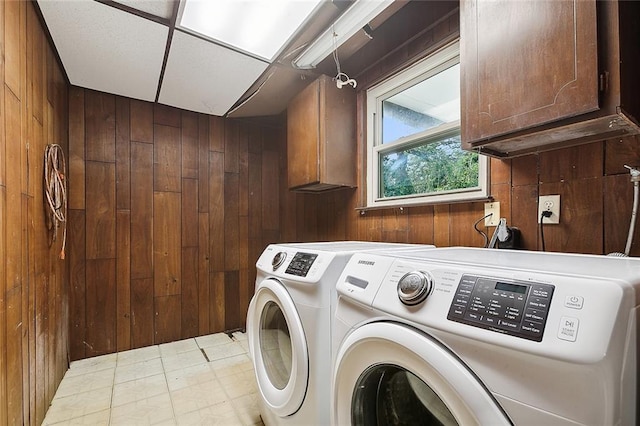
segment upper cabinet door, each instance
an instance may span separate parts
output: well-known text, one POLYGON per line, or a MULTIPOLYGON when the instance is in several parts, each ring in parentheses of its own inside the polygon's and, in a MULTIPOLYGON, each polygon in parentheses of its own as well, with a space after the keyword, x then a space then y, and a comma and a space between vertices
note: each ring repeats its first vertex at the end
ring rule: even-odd
POLYGON ((595 0, 525 1, 501 0, 461 0, 461 99, 462 111, 461 128, 463 144, 468 144, 597 110, 599 106, 598 99, 597 27, 596 4, 595 0))

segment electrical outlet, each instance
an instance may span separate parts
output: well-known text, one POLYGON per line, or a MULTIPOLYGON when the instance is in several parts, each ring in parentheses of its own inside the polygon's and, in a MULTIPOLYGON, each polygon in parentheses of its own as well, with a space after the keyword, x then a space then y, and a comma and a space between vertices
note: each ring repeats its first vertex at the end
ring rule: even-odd
POLYGON ((490 202, 484 204, 485 216, 491 213, 493 214, 490 216, 485 218, 485 226, 496 226, 499 224, 500 216, 500 202, 490 202))
POLYGON ((539 196, 538 209, 538 223, 540 223, 543 211, 551 211, 551 217, 544 217, 544 224, 560 224, 560 195, 548 195, 546 196, 539 196))

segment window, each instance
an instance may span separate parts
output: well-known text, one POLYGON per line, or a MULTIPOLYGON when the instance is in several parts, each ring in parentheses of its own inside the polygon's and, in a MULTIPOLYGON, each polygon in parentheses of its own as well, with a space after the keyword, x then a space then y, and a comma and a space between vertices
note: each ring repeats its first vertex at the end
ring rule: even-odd
POLYGON ((367 91, 367 156, 368 160, 367 177, 367 207, 402 206, 417 204, 451 202, 487 198, 487 158, 460 148, 460 86, 459 43, 455 42, 416 64, 367 91))

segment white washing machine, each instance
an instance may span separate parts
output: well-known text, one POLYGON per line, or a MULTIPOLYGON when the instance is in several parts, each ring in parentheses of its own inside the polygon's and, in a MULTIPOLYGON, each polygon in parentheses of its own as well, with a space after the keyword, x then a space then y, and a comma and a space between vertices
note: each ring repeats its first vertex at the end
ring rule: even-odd
POLYGON ((414 250, 430 246, 348 241, 344 242, 310 243, 269 245, 257 261, 256 290, 249 307, 247 318, 247 330, 250 354, 253 362, 260 395, 259 402, 261 415, 265 424, 317 425, 330 423, 331 359, 331 322, 336 299, 335 284, 349 258, 355 253, 368 251, 391 250, 414 250))
POLYGON ((396 424, 527 425, 638 425, 638 307, 640 303, 640 259, 518 251, 462 248, 442 248, 401 256, 383 256, 372 254, 356 254, 349 261, 337 283, 338 298, 334 321, 332 423, 342 425, 396 424))

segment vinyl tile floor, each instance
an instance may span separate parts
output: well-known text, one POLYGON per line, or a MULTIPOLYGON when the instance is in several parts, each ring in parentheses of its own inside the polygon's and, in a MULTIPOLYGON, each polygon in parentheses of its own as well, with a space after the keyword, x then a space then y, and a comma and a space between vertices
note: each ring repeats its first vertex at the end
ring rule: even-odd
POLYGON ((81 360, 72 362, 59 387, 44 420, 45 425, 263 425, 258 410, 258 396, 252 364, 248 356, 248 346, 245 333, 235 333, 230 337, 223 333, 200 337, 81 360))

